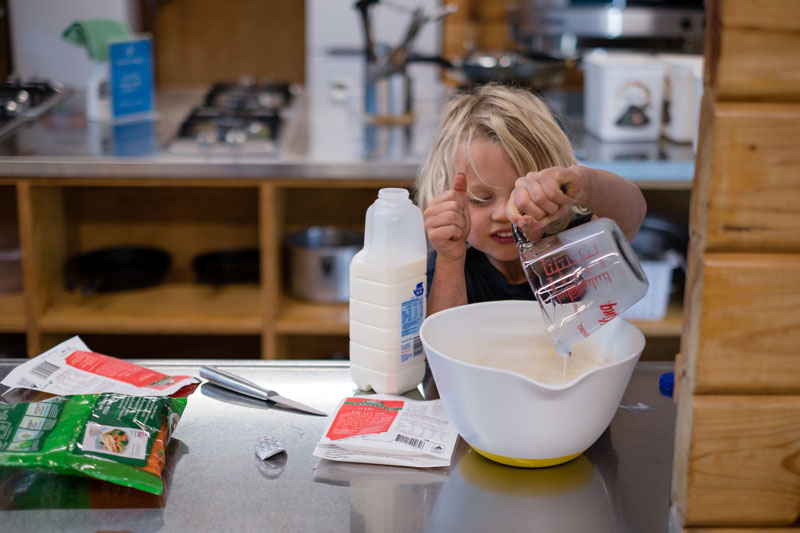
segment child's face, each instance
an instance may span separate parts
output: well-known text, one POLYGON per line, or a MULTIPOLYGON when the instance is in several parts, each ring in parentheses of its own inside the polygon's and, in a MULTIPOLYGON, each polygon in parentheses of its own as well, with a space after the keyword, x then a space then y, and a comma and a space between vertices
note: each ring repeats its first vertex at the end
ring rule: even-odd
MULTIPOLYGON (((472 165, 467 157, 466 145, 460 150, 455 162, 455 170, 465 172, 467 180, 467 190, 470 220, 470 231, 467 238, 469 244, 487 255, 490 261, 509 281, 520 282, 519 275, 524 279, 519 260, 519 253, 511 232, 511 225, 505 213, 506 204, 519 175, 505 155, 500 145, 487 141, 474 141, 470 144, 472 165)), ((532 239, 540 236, 528 235, 532 239)))

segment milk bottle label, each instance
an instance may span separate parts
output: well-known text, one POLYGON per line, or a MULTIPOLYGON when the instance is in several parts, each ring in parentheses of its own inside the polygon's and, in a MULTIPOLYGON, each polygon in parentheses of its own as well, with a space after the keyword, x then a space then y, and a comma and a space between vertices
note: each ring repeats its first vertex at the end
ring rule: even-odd
POLYGON ((414 290, 414 297, 401 303, 401 364, 411 359, 421 356, 423 352, 422 345, 418 333, 424 318, 424 282, 418 282, 414 290))

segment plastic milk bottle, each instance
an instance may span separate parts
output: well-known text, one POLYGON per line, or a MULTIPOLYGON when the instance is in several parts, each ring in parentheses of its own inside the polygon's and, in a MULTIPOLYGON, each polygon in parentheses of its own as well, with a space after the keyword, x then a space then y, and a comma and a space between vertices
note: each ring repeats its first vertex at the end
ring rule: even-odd
POLYGON ((427 249, 422 212, 411 202, 407 189, 397 188, 384 188, 379 191, 378 198, 366 211, 364 246, 353 258, 350 265, 350 353, 351 375, 357 386, 363 390, 372 389, 379 393, 400 394, 416 387, 425 375, 425 358, 418 332, 425 316, 426 302, 426 263, 427 249))

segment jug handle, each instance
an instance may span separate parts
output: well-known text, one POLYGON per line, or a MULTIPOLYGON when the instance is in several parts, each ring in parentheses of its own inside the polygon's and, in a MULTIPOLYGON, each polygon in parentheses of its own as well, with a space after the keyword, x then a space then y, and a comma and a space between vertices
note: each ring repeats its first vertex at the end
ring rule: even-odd
POLYGON ((511 228, 513 237, 516 244, 520 246, 524 244, 529 243, 529 240, 523 230, 522 230, 516 225, 512 224, 511 228))

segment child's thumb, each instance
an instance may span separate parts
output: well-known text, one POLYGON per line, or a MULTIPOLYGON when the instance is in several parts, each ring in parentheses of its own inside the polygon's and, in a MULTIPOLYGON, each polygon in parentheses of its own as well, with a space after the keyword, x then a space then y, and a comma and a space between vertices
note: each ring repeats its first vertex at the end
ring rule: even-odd
POLYGON ((458 173, 454 178, 452 186, 452 191, 462 192, 466 192, 467 190, 466 177, 464 173, 458 173))

